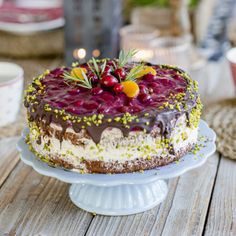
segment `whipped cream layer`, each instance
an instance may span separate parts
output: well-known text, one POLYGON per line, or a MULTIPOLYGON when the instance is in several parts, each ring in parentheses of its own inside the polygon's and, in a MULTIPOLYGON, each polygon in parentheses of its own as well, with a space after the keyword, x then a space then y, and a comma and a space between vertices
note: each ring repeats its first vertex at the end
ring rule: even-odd
POLYGON ((66 130, 65 137, 61 140, 58 138, 63 128, 56 124, 51 123, 49 127, 50 132, 45 132, 42 128, 37 126, 34 122, 29 122, 30 132, 29 137, 29 141, 34 151, 48 161, 58 159, 64 163, 66 163, 75 170, 81 170, 86 173, 87 171, 84 161, 99 161, 107 163, 119 162, 120 163, 136 161, 140 159, 149 161, 154 158, 165 159, 170 159, 175 157, 175 155, 188 147, 193 146, 197 141, 198 130, 194 127, 187 126, 187 118, 185 114, 176 120, 172 120, 174 127, 169 138, 163 139, 157 127, 150 133, 146 133, 142 131, 131 131, 127 137, 125 137, 119 128, 109 127, 103 131, 101 138, 100 143, 96 144, 88 135, 82 132, 76 134, 73 129, 69 128, 66 130))

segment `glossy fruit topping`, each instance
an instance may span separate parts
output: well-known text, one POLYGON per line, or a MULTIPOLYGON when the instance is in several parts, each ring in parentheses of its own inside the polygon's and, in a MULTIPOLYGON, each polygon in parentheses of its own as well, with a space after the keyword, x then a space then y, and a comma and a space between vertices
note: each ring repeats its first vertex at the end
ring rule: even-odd
POLYGON ((101 81, 104 86, 109 87, 113 87, 114 85, 118 83, 118 82, 117 78, 111 75, 106 75, 102 77, 101 81))
POLYGON ((119 83, 120 84, 116 84, 113 89, 115 91, 113 92, 120 93, 123 91, 124 86, 123 85, 119 83))
POLYGON ((93 95, 98 95, 102 93, 103 91, 103 89, 99 87, 95 87, 94 89, 93 87, 91 91, 93 95))
POLYGON ((144 66, 142 70, 138 73, 137 78, 139 78, 147 74, 156 75, 157 73, 155 69, 153 67, 149 66, 144 66))
POLYGON ((126 81, 121 83, 123 86, 123 92, 128 96, 126 97, 132 98, 136 97, 139 93, 139 87, 137 83, 133 81, 126 81))
POLYGON ((126 76, 126 73, 124 69, 123 68, 119 68, 114 71, 115 76, 122 80, 124 80, 126 76))
MULTIPOLYGON (((132 78, 126 79, 132 69, 137 67, 137 63, 127 63, 123 66, 113 64, 117 61, 109 61, 106 65, 106 72, 97 75, 86 63, 74 68, 59 68, 52 71, 40 81, 44 87, 44 91, 37 94, 39 101, 48 104, 53 108, 62 109, 69 113, 78 115, 93 114, 100 114, 98 113, 113 115, 129 112, 134 114, 149 109, 170 109, 164 104, 172 104, 176 101, 175 96, 180 98, 184 95, 185 100, 189 99, 189 94, 185 95, 188 91, 187 89, 188 83, 185 77, 178 70, 164 66, 152 65, 153 66, 145 65, 139 73, 139 78, 132 78), (69 76, 73 74, 76 78, 86 73, 84 80, 84 84, 63 78, 64 73, 69 73, 69 76)), ((35 88, 39 89, 37 83, 35 88)), ((99 67, 103 63, 98 63, 99 67)), ((31 93, 34 95, 35 91, 31 93)))

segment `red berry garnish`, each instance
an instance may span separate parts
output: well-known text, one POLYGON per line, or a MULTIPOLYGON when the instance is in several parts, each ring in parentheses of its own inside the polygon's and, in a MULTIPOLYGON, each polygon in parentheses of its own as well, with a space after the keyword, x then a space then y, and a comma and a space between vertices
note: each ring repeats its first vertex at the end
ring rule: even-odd
POLYGON ((124 69, 123 68, 119 68, 114 71, 115 76, 116 76, 122 80, 124 80, 126 76, 126 73, 124 69))
POLYGON ((106 66, 103 72, 104 74, 107 73, 107 74, 111 72, 112 71, 112 67, 110 65, 106 65, 106 66))
POLYGON ((149 91, 147 87, 146 86, 141 84, 140 86, 139 84, 140 93, 143 94, 148 94, 149 91))
POLYGON ((99 81, 99 79, 96 74, 95 74, 91 72, 89 73, 88 73, 87 77, 92 80, 90 81, 94 84, 98 83, 99 81))
POLYGON ((118 83, 117 85, 116 83, 113 89, 116 93, 121 93, 123 90, 123 85, 118 83))
POLYGON ((97 108, 99 105, 97 102, 92 102, 94 101, 90 102, 84 103, 83 107, 88 110, 92 110, 97 108))
POLYGON ((72 89, 74 90, 70 90, 67 92, 71 95, 76 95, 80 93, 80 89, 72 89))
POLYGON ((74 104, 79 107, 82 106, 83 102, 82 100, 77 100, 74 104))
POLYGON ((111 60, 107 61, 106 65, 111 66, 113 67, 115 63, 116 64, 118 63, 114 62, 116 61, 111 60))
POLYGON ((118 111, 124 113, 129 111, 129 107, 127 106, 121 106, 117 108, 118 111))
POLYGON ((151 82, 149 85, 151 89, 152 87, 152 89, 160 87, 160 84, 156 82, 151 82))
POLYGON ((101 81, 103 85, 105 85, 107 87, 113 87, 116 83, 117 85, 118 81, 114 76, 110 75, 107 75, 103 76, 101 81))
POLYGON ((156 76, 150 73, 149 73, 145 75, 144 74, 143 78, 148 81, 153 81, 155 77, 156 76))
POLYGON ((103 91, 103 89, 99 87, 96 87, 91 90, 91 91, 93 95, 98 95, 102 93, 103 91))
POLYGON ((138 98, 142 103, 146 103, 151 101, 152 99, 152 97, 148 94, 140 94, 138 97, 138 98))
POLYGON ((181 88, 176 88, 175 91, 179 93, 184 93, 185 89, 184 91, 184 88, 179 87, 181 88))

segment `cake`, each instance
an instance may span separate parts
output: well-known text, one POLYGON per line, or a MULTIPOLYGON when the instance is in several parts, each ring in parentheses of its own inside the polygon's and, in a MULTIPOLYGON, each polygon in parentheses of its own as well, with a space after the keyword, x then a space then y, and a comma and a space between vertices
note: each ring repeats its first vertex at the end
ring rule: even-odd
POLYGON ((24 102, 27 112, 29 132, 26 141, 32 151, 36 156, 50 165, 82 173, 124 173, 142 171, 155 168, 178 160, 193 148, 197 142, 198 130, 202 106, 199 96, 197 82, 192 80, 182 69, 168 65, 155 65, 143 62, 129 62, 135 52, 131 51, 126 54, 121 52, 118 59, 92 59, 84 64, 75 63, 70 67, 64 67, 48 70, 34 79, 26 90, 24 102))

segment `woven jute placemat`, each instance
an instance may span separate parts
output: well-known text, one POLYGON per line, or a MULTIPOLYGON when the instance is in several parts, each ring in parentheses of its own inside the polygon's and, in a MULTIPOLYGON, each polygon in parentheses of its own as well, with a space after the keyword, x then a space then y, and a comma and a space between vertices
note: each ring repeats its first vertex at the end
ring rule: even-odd
POLYGON ((57 29, 55 30, 42 32, 33 34, 25 35, 21 35, 13 34, 2 31, 0 31, 0 54, 2 57, 4 56, 16 58, 26 58, 35 57, 37 58, 41 56, 47 57, 46 56, 62 55, 64 50, 64 33, 63 29, 57 29))
POLYGON ((203 114, 203 117, 207 122, 212 129, 216 132, 217 136, 217 150, 225 156, 236 160, 236 98, 232 98, 232 99, 223 100, 219 102, 209 105, 208 106, 205 110, 203 114))

